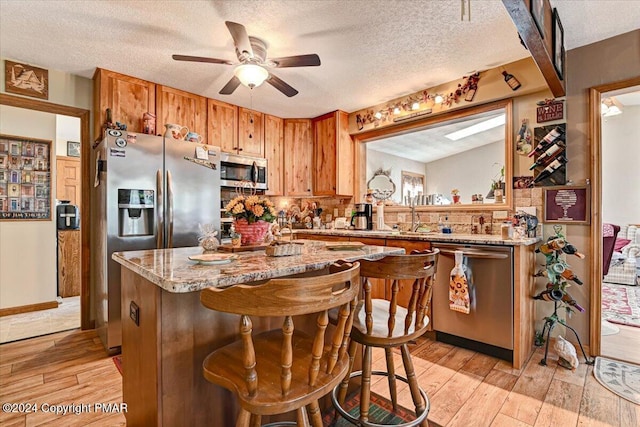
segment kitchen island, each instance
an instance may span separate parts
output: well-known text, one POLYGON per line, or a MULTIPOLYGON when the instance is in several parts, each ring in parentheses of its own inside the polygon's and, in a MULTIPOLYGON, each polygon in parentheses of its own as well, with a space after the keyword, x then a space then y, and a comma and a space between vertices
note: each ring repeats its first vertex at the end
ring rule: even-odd
MULTIPOLYGON (((112 258, 122 266, 122 346, 123 400, 128 406, 126 417, 128 426, 213 426, 234 426, 238 407, 231 393, 206 381, 202 374, 202 362, 210 352, 237 339, 239 317, 206 309, 200 304, 199 291, 207 287, 223 287, 280 277, 320 271, 336 260, 378 259, 390 254, 401 254, 405 250, 395 247, 366 246, 358 250, 328 250, 323 247, 323 242, 306 242, 302 255, 283 257, 267 257, 264 251, 240 253, 234 262, 218 265, 203 265, 190 261, 188 257, 203 253, 200 247, 122 252, 114 253, 112 258)), ((282 319, 254 319, 254 332, 281 327, 282 319)))

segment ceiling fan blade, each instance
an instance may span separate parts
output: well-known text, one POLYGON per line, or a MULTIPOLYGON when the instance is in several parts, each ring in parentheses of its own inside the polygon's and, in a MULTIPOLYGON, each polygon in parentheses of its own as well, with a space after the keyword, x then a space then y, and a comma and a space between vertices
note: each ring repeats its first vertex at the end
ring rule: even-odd
POLYGON ((241 84, 240 80, 235 76, 233 76, 225 86, 220 90, 219 94, 225 95, 229 95, 233 93, 237 87, 241 84))
POLYGON ((199 62, 208 63, 225 64, 230 65, 234 64, 230 61, 221 59, 214 58, 182 55, 172 55, 172 59, 179 61, 184 61, 199 62))
POLYGON ((269 58, 269 62, 270 61, 274 63, 276 68, 292 67, 321 66, 321 62, 319 56, 316 54, 307 54, 305 55, 301 55, 284 57, 276 58, 269 58))
POLYGON ((271 73, 270 74, 266 81, 274 87, 280 91, 288 97, 292 97, 299 93, 298 91, 276 76, 271 73))
POLYGON ((241 24, 229 21, 225 21, 225 23, 232 36, 236 48, 239 56, 245 53, 251 59, 254 55, 253 50, 247 33, 245 27, 241 24))

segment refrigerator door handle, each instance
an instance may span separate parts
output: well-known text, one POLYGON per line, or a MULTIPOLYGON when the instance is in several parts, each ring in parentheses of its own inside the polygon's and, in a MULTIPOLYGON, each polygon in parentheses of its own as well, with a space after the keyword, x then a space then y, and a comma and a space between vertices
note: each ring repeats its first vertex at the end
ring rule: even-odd
POLYGON ((173 227, 174 223, 173 212, 173 192, 172 175, 170 171, 167 171, 167 192, 168 214, 168 221, 169 221, 167 234, 168 240, 167 248, 173 248, 173 227))
POLYGON ((156 248, 159 249, 163 248, 164 233, 164 229, 163 212, 164 212, 163 193, 162 170, 158 169, 156 176, 157 205, 156 216, 156 232, 157 230, 156 248))

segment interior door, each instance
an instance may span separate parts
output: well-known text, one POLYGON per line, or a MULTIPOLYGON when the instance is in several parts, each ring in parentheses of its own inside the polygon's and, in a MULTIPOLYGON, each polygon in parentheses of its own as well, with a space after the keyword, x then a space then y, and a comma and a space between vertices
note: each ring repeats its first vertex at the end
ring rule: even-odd
POLYGON ((71 204, 76 205, 80 208, 81 200, 81 163, 79 158, 67 157, 57 157, 56 162, 56 198, 59 200, 69 200, 71 204))

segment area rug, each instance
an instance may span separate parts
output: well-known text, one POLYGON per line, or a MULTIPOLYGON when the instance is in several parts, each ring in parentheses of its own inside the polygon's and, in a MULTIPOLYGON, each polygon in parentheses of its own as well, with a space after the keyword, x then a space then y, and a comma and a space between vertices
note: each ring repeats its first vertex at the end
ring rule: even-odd
MULTIPOLYGON (((371 391, 371 400, 369 414, 369 422, 377 424, 392 425, 399 425, 415 419, 415 412, 399 406, 397 411, 393 413, 391 401, 386 398, 371 391)), ((332 427, 339 427, 354 426, 338 414, 337 420, 335 418, 336 409, 331 409, 323 414, 323 426, 332 427)), ((347 397, 344 407, 347 412, 358 419, 360 412, 360 394, 356 392, 347 397)))
POLYGON ((614 335, 620 332, 620 330, 618 327, 606 320, 602 319, 601 324, 601 336, 605 336, 614 335))
POLYGON ((610 322, 629 326, 640 327, 640 286, 632 286, 612 284, 602 282, 602 318, 610 322))
POLYGON ((640 366, 601 357, 596 357, 595 367, 593 371, 596 380, 612 392, 636 404, 640 405, 640 366))
POLYGON ((120 355, 116 355, 118 356, 114 356, 112 359, 116 367, 122 376, 122 356, 120 355))

